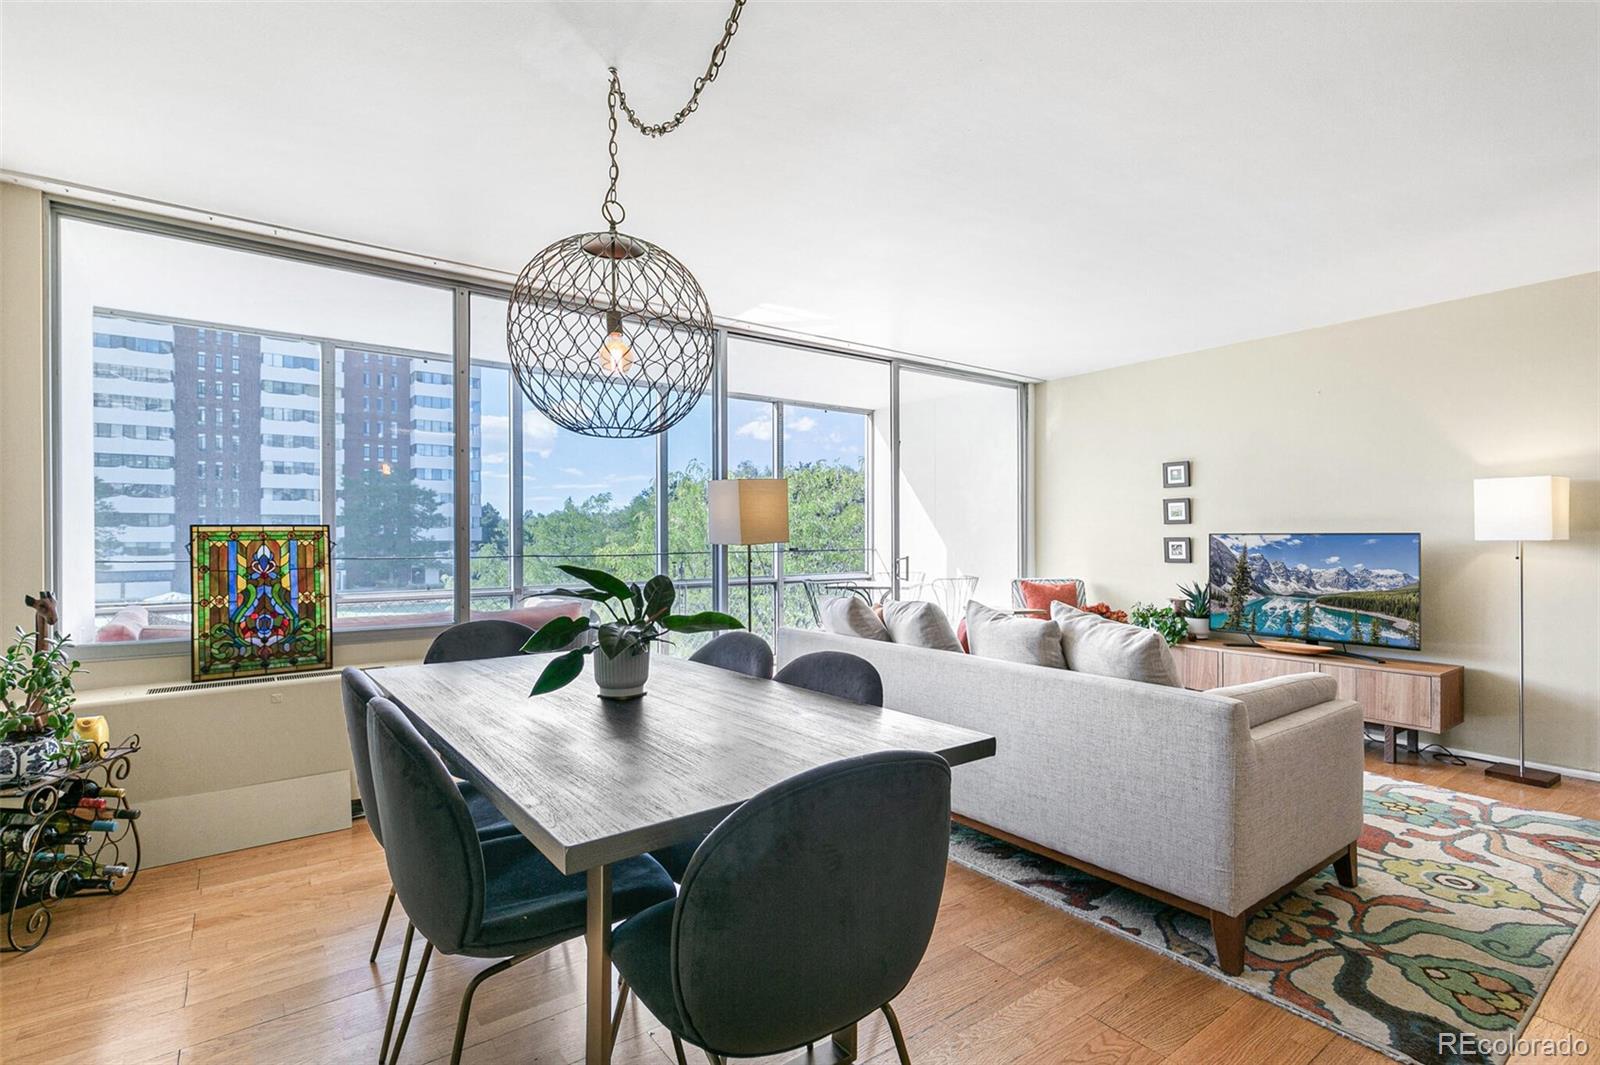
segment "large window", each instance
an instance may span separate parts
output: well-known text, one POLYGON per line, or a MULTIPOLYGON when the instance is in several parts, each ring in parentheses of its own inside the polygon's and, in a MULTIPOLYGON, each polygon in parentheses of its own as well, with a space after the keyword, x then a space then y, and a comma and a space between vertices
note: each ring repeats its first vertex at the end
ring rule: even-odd
POLYGON ((336 627, 449 620, 454 434, 451 406, 451 293, 442 289, 65 217, 59 222, 57 311, 59 367, 59 589, 64 626, 78 641, 176 639, 188 635, 190 590, 188 543, 190 524, 269 523, 330 524, 334 531, 336 627))
MULTIPOLYGON (((599 566, 639 582, 664 571, 680 585, 682 609, 724 608, 743 617, 749 577, 754 629, 771 639, 780 622, 810 625, 815 591, 842 580, 879 596, 893 584, 890 363, 725 335, 724 393, 706 394, 687 417, 662 436, 632 440, 594 439, 560 429, 535 410, 519 388, 505 348, 503 296, 474 286, 387 273, 241 241, 218 241, 75 210, 56 214, 57 498, 52 532, 64 626, 81 643, 183 641, 189 627, 189 525, 262 522, 329 524, 334 532, 334 624, 342 631, 440 624, 527 608, 541 593, 571 582, 559 565, 599 566), (787 477, 791 494, 789 543, 718 552, 706 537, 706 484, 714 477, 787 477)), ((1017 490, 1014 468, 984 482, 985 498, 997 506, 1017 490)), ((906 489, 921 496, 920 466, 902 465, 906 489)), ((964 549, 950 560, 999 566, 964 549)), ((672 650, 684 654, 703 640, 685 637, 672 650)), ((988 383, 996 394, 1016 395, 1014 387, 988 383)))

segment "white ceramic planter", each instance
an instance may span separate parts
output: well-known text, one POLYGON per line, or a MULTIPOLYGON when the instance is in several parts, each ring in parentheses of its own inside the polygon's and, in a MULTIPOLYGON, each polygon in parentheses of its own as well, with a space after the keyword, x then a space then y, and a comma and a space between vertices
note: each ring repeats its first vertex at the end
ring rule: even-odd
POLYGON ((1187 618, 1186 621, 1191 639, 1203 639, 1208 638, 1211 632, 1211 623, 1209 618, 1187 618))
POLYGON ((24 740, 0 743, 0 783, 29 780, 43 775, 56 766, 55 757, 61 749, 58 741, 52 737, 34 737, 24 740))
POLYGON ((630 699, 643 695, 648 678, 650 663, 649 644, 615 658, 608 657, 604 651, 597 648, 591 656, 594 664, 594 676, 601 697, 611 699, 630 699))

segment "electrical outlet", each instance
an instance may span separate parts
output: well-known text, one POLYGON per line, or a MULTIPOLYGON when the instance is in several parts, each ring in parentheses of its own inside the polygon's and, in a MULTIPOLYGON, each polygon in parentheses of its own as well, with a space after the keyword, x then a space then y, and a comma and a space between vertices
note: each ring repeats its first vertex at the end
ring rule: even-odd
POLYGON ((274 705, 281 705, 283 701, 283 694, 280 692, 271 692, 269 698, 269 702, 274 705))

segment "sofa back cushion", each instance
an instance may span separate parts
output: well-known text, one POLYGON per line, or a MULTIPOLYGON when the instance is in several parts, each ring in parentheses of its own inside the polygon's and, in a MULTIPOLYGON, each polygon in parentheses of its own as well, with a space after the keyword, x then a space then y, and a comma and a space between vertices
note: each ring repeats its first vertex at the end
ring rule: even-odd
POLYGON ((889 632, 872 607, 859 597, 852 594, 837 597, 823 598, 819 604, 819 618, 822 629, 835 634, 888 642, 891 638, 889 632))
POLYGON ((1057 602, 1051 607, 1052 619, 1060 629, 1064 656, 1067 668, 1080 672, 1175 687, 1181 686, 1176 663, 1164 638, 1154 630, 1114 621, 1057 602))
POLYGON ((882 607, 882 619, 891 640, 896 643, 939 650, 960 652, 962 648, 957 636, 941 608, 934 603, 917 600, 889 602, 882 607))
POLYGON ((1006 661, 1058 668, 1066 667, 1059 626, 1053 621, 1014 616, 1006 612, 995 610, 972 600, 967 606, 966 621, 969 648, 973 655, 1006 661))

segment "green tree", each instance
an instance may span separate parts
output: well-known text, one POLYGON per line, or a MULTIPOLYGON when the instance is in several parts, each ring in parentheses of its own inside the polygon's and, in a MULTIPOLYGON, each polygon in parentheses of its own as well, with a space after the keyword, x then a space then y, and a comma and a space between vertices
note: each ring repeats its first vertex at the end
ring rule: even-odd
POLYGON ((510 525, 493 504, 485 503, 480 512, 480 540, 473 548, 472 579, 474 587, 508 587, 510 583, 509 544, 510 525))
POLYGON ((412 572, 427 559, 448 559, 449 543, 428 535, 428 531, 448 526, 450 520, 439 512, 438 494, 414 483, 408 476, 365 471, 359 479, 346 476, 343 480, 342 542, 336 547, 336 557, 344 558, 347 584, 354 590, 404 588, 413 586, 412 572))
POLYGON ((1302 639, 1310 639, 1313 620, 1313 604, 1312 600, 1307 600, 1304 604, 1300 620, 1300 635, 1302 639))
POLYGON ((99 477, 94 477, 94 528, 96 557, 104 559, 119 554, 124 524, 119 513, 110 502, 111 498, 119 494, 115 487, 99 477))
MULTIPOLYGON (((1228 593, 1226 627, 1240 629, 1245 627, 1248 604, 1252 591, 1250 570, 1248 560, 1248 548, 1242 544, 1237 557, 1228 593)), ((1254 621, 1253 616, 1250 620, 1250 631, 1254 632, 1254 621)))

